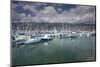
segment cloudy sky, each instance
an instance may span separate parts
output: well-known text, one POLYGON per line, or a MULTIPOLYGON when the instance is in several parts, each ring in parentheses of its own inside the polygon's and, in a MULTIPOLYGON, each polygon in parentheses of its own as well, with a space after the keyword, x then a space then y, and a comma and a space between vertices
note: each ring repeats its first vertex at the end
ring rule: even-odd
POLYGON ((12 22, 34 22, 39 23, 43 22, 50 23, 56 23, 54 22, 59 23, 86 23, 95 24, 95 6, 87 6, 75 5, 63 4, 47 3, 31 2, 15 1, 13 1, 12 4, 11 10, 12 18, 12 22))

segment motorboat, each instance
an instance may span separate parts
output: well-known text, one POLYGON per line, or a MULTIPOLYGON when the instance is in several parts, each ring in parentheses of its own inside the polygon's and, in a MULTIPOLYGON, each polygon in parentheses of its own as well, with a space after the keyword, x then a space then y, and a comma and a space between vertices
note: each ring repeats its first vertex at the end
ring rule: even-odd
POLYGON ((96 36, 96 34, 97 33, 93 32, 89 35, 92 36, 96 36))
POLYGON ((11 41, 13 45, 19 45, 24 44, 25 41, 31 38, 31 36, 26 35, 14 34, 16 35, 12 35, 11 41))
POLYGON ((49 34, 45 34, 45 35, 41 37, 41 40, 52 40, 53 39, 49 34))
POLYGON ((26 40, 25 42, 24 40, 24 44, 28 44, 40 42, 42 40, 40 38, 36 37, 35 38, 31 38, 26 40))
POLYGON ((75 32, 73 32, 69 34, 68 37, 71 38, 75 38, 79 36, 79 34, 75 32))

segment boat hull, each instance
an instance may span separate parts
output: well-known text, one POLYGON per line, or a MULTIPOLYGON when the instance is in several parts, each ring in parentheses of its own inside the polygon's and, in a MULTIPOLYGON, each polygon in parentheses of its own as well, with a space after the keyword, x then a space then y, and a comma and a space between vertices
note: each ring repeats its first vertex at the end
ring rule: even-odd
POLYGON ((23 43, 27 44, 36 43, 41 41, 41 39, 30 39, 28 40, 27 40, 23 43))

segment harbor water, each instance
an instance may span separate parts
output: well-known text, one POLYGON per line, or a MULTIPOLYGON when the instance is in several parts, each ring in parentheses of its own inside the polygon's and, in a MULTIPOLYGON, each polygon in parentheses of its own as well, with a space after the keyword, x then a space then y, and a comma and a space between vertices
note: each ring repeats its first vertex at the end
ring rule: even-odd
POLYGON ((13 47, 12 47, 11 51, 12 49, 12 64, 15 65, 23 65, 36 64, 34 65, 38 64, 42 64, 57 63, 70 62, 74 62, 89 61, 95 61, 95 57, 96 53, 95 54, 96 43, 95 36, 80 36, 82 37, 72 38, 55 38, 52 40, 45 42, 36 43, 30 44, 25 45, 25 44, 20 45, 13 47))

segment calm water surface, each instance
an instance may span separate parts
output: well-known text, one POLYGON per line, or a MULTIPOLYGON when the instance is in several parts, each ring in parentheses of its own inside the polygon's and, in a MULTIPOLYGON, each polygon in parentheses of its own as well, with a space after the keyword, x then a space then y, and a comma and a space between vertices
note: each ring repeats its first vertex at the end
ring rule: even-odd
POLYGON ((12 48, 12 64, 15 65, 21 65, 34 64, 38 64, 53 63, 57 63, 68 62, 83 61, 94 61, 95 59, 95 36, 85 37, 87 36, 81 36, 83 37, 78 37, 74 39, 66 38, 67 39, 62 39, 56 38, 50 41, 46 42, 39 43, 35 44, 22 45, 18 46, 12 48))

